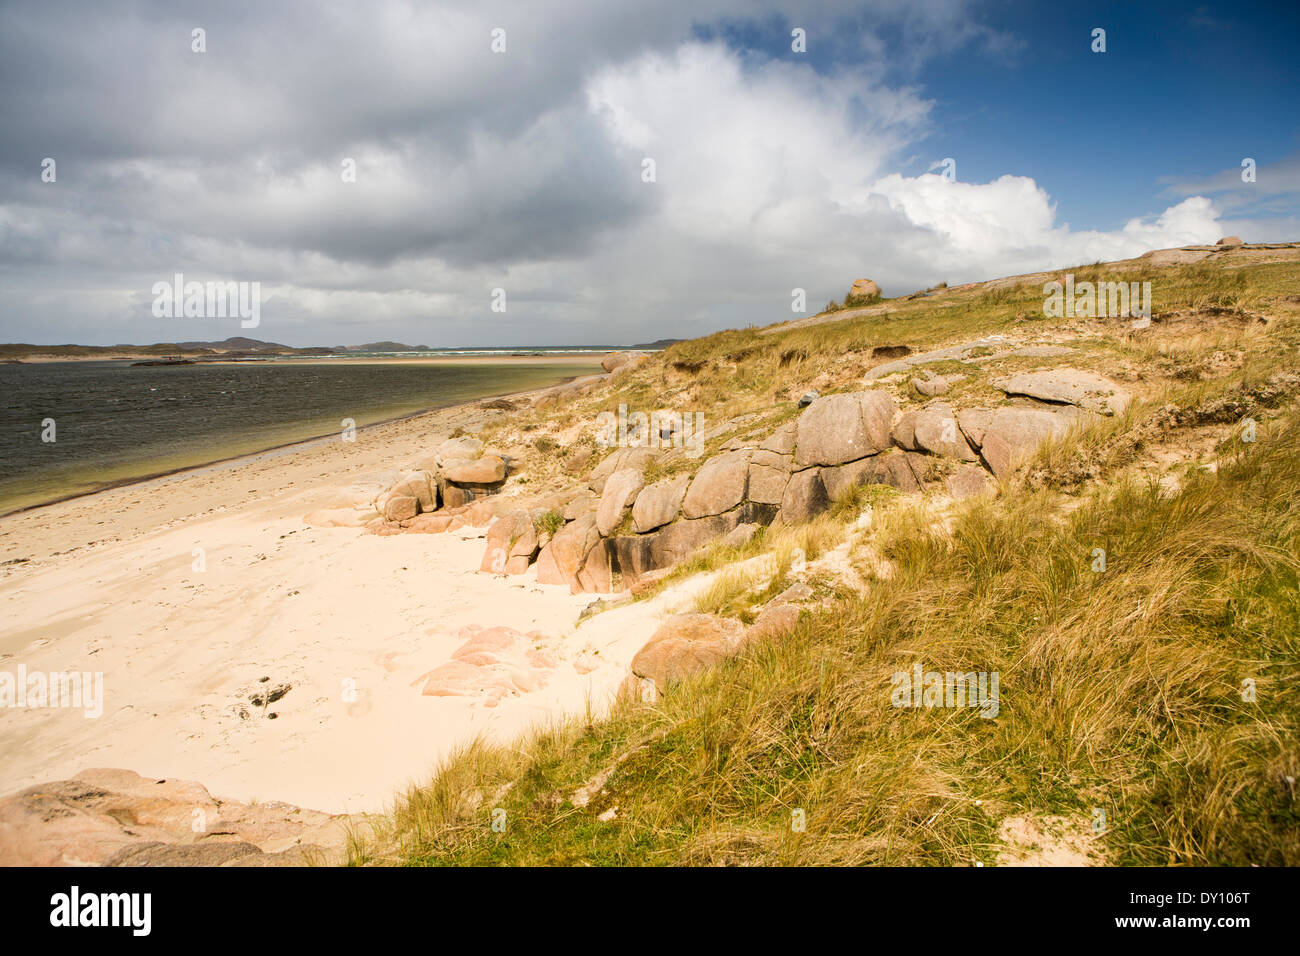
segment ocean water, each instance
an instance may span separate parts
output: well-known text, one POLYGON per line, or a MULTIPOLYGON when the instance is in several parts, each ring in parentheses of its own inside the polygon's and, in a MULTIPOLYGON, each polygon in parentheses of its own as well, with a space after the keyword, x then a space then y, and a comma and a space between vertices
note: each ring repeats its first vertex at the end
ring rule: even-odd
POLYGON ((238 363, 148 367, 119 362, 0 364, 0 514, 119 483, 341 431, 342 419, 353 418, 358 427, 420 411, 553 384, 600 369, 590 364, 523 364, 479 365, 238 363), (54 419, 54 442, 42 441, 45 419, 54 419))

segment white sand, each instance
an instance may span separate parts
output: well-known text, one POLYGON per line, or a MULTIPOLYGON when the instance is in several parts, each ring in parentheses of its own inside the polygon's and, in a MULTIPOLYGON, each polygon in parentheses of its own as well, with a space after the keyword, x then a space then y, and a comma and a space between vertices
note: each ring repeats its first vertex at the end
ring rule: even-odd
POLYGON ((171 476, 0 518, 0 670, 103 672, 104 714, 91 720, 75 709, 0 708, 0 795, 98 766, 198 781, 223 799, 283 801, 328 812, 380 811, 407 783, 425 781, 438 760, 480 732, 502 738, 554 714, 581 713, 589 700, 600 710, 627 673, 627 664, 668 609, 688 600, 703 580, 648 602, 604 612, 576 627, 577 615, 595 597, 535 583, 534 573, 510 578, 477 572, 486 528, 435 535, 368 536, 353 528, 309 528, 301 519, 310 510, 335 507, 387 485, 401 466, 428 453, 452 428, 482 414, 464 407, 362 430, 354 443, 324 440, 171 476), (461 643, 457 630, 471 624, 544 632, 543 648, 559 661, 541 690, 508 696, 494 707, 481 697, 424 697, 411 682, 446 660, 461 643), (261 712, 247 703, 250 694, 281 683, 293 684, 288 694, 261 712), (203 548, 207 570, 193 570, 194 548, 203 548))

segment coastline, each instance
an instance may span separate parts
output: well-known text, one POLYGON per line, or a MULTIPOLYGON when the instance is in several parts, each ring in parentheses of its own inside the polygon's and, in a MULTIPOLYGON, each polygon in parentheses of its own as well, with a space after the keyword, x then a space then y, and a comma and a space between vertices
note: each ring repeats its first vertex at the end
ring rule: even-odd
MULTIPOLYGON (((47 500, 9 508, 0 502, 0 519, 57 504, 192 471, 252 458, 295 447, 335 439, 339 434, 335 431, 271 445, 266 447, 136 476, 108 481, 102 484, 47 500)), ((554 389, 601 378, 603 373, 597 373, 590 376, 566 376, 551 386, 504 392, 491 392, 466 402, 456 402, 424 408, 356 426, 357 433, 385 425, 460 407, 468 408, 492 400, 528 397, 544 394, 554 389)), ((517 364, 579 364, 572 360, 562 361, 517 364)), ((489 361, 482 363, 464 363, 469 364, 516 364, 489 361)), ((598 362, 593 364, 594 369, 600 367, 598 362)), ((351 364, 371 364, 359 361, 351 364)))
MULTIPOLYGON (((280 800, 328 812, 381 811, 406 785, 423 780, 437 762, 478 735, 507 737, 535 723, 606 706, 631 661, 677 593, 576 621, 593 596, 536 583, 535 573, 511 578, 478 571, 487 527, 469 527, 438 535, 368 536, 356 528, 310 527, 302 517, 317 509, 352 505, 371 497, 458 427, 472 430, 494 413, 478 407, 487 397, 360 428, 355 442, 311 440, 116 487, 0 517, 0 613, 10 625, 0 632, 0 670, 103 674, 102 715, 92 720, 78 709, 11 709, 0 724, 0 795, 97 767, 128 769, 149 777, 197 780, 223 799, 280 800), (508 628, 550 661, 533 686, 498 700, 477 696, 423 697, 418 689, 420 675, 443 664, 478 629, 508 628), (268 712, 247 704, 263 684, 291 688, 268 712)), ((582 380, 508 395, 534 397, 584 384, 582 380)))

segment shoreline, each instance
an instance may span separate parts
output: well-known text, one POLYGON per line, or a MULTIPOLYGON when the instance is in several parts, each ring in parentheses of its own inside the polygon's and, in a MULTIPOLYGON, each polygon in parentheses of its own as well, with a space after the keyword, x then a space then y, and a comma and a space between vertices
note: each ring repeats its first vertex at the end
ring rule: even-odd
MULTIPOLYGON (((222 799, 281 802, 332 813, 382 811, 408 784, 424 782, 440 761, 478 735, 505 740, 536 723, 605 709, 632 658, 681 592, 578 619, 593 596, 538 583, 534 573, 512 578, 479 571, 488 527, 470 527, 435 535, 370 535, 355 527, 322 527, 303 521, 313 511, 365 503, 459 427, 475 432, 499 412, 480 408, 488 396, 360 428, 356 443, 313 439, 0 517, 0 671, 102 673, 102 713, 92 720, 75 707, 11 709, 0 724, 0 796, 100 767, 127 769, 148 778, 194 780, 222 799), (466 641, 482 631, 513 635, 512 672, 527 675, 524 683, 493 694, 471 688, 455 696, 422 696, 422 675, 449 664, 466 641), (249 707, 249 699, 266 688, 289 687, 270 708, 249 707)), ((603 373, 504 395, 542 397, 604 378, 603 373)))
MULTIPOLYGON (((581 364, 581 360, 592 359, 599 365, 599 358, 621 349, 567 352, 549 351, 541 354, 519 353, 483 354, 469 350, 473 354, 447 354, 395 353, 320 355, 271 354, 264 356, 175 353, 192 365, 261 364, 486 364, 581 364)), ((112 355, 72 355, 68 356, 37 354, 16 358, 0 359, 0 365, 29 365, 91 362, 118 363, 163 360, 165 356, 155 353, 119 353, 112 355)))
MULTIPOLYGON (((113 480, 85 490, 14 508, 0 510, 0 519, 121 488, 128 487, 176 475, 238 461, 330 439, 337 436, 337 431, 310 436, 257 449, 133 477, 113 480)), ((587 376, 566 376, 553 385, 500 393, 490 393, 465 402, 452 402, 445 405, 436 405, 357 426, 356 433, 385 425, 417 418, 445 410, 471 406, 487 401, 522 397, 570 385, 587 376)), ((571 360, 537 364, 578 364, 571 360)), ((521 363, 499 363, 493 362, 466 364, 525 364, 521 363)), ((371 364, 359 361, 346 364, 371 364)), ((238 364, 234 363, 202 363, 207 364, 238 364)), ((597 361, 592 367, 601 368, 597 361)), ((421 363, 398 363, 403 364, 425 364, 421 363)))

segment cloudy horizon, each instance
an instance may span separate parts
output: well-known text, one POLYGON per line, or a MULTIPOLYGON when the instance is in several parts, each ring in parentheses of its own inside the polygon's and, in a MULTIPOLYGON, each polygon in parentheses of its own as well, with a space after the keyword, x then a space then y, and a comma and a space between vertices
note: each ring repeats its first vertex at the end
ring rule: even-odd
POLYGON ((1237 234, 1249 241, 1300 240, 1300 153, 1295 62, 1286 48, 1298 18, 1288 5, 1134 12, 1119 4, 1046 12, 1027 5, 934 0, 876 3, 703 0, 641 7, 558 0, 546 3, 380 3, 353 8, 301 4, 11 3, 0 6, 0 276, 0 340, 41 344, 217 340, 240 334, 302 347, 392 340, 441 347, 646 342, 791 319, 792 290, 805 289, 809 315, 861 277, 875 278, 886 294, 1109 259, 1237 234), (179 272, 189 280, 260 282, 260 324, 251 330, 228 318, 156 318, 151 288, 179 272), (1106 52, 1092 51, 1094 29, 1105 29, 1106 52))

